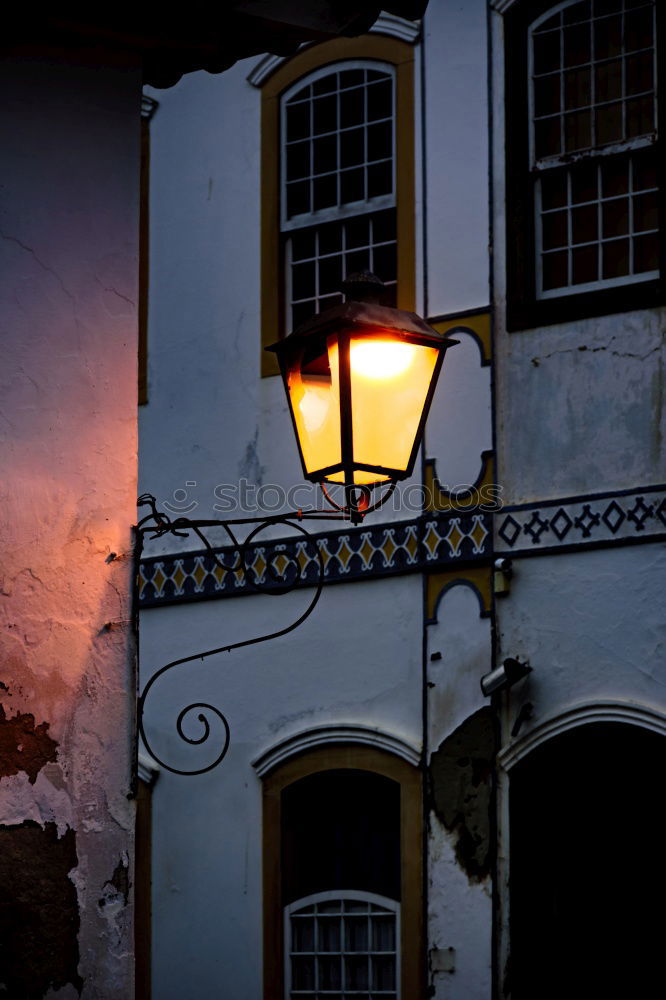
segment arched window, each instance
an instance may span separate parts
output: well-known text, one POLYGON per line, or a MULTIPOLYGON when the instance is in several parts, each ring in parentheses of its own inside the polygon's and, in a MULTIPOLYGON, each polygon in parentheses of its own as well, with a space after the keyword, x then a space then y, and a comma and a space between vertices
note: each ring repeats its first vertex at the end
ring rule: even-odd
POLYGON ((522 3, 507 15, 507 182, 509 326, 520 327, 653 304, 658 298, 661 269, 657 94, 657 18, 655 0, 568 0, 560 5, 522 3))
MULTIPOLYGON (((304 50, 278 68, 262 86, 262 347, 270 344, 315 313, 341 301, 340 285, 347 273, 372 268, 387 284, 387 302, 409 310, 415 308, 414 129, 413 48, 408 43, 376 34, 355 39, 337 39, 304 50)), ((262 356, 262 374, 278 373, 273 355, 262 356)))
POLYGON ((419 771, 405 761, 383 751, 365 746, 328 746, 292 758, 264 778, 264 897, 265 937, 264 960, 266 1000, 313 1000, 323 994, 339 1000, 349 994, 364 1000, 380 995, 390 1000, 404 1000, 421 995, 422 973, 421 852, 421 800, 419 771))
POLYGON ((396 276, 395 156, 394 151, 395 91, 393 66, 376 62, 347 61, 320 69, 291 87, 282 97, 282 118, 281 225, 286 282, 285 327, 290 330, 320 311, 341 301, 340 285, 347 273, 369 269, 377 272, 393 291, 387 302, 394 305, 396 276))

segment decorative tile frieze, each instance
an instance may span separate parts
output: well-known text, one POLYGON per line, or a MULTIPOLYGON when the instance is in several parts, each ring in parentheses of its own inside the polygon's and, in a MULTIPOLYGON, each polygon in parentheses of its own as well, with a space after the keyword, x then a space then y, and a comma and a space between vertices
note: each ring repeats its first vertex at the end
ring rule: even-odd
POLYGON ((221 567, 206 550, 144 558, 140 568, 140 606, 144 608, 217 597, 230 597, 293 586, 304 587, 316 585, 319 570, 318 549, 324 565, 326 583, 354 581, 415 572, 440 572, 477 564, 489 564, 495 554, 529 555, 666 538, 666 486, 657 486, 631 491, 620 491, 506 507, 496 512, 431 512, 412 521, 357 528, 346 526, 310 536, 306 541, 301 535, 254 544, 247 548, 245 570, 232 548, 215 548, 221 567))
POLYGON ((494 515, 495 547, 497 552, 523 554, 560 549, 592 547, 620 542, 625 543, 666 535, 666 486, 655 486, 631 491, 620 491, 506 507, 494 515))
POLYGON ((413 521, 358 528, 345 527, 312 536, 306 540, 301 535, 249 545, 246 556, 246 573, 240 565, 237 554, 230 548, 214 549, 223 568, 205 551, 142 559, 139 582, 141 607, 152 607, 170 603, 254 593, 259 588, 265 590, 278 589, 286 585, 309 586, 316 584, 319 572, 318 549, 324 564, 326 582, 342 582, 436 569, 490 558, 492 529, 490 513, 458 513, 454 514, 429 514, 413 521))

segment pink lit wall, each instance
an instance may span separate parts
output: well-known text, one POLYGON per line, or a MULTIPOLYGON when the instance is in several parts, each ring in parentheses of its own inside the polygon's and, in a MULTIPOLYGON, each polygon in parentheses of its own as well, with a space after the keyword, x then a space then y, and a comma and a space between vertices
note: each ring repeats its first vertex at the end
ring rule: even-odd
POLYGON ((134 802, 131 798, 135 679, 130 600, 131 588, 130 525, 135 522, 137 428, 137 285, 140 73, 133 68, 68 66, 16 59, 2 64, 3 191, 0 224, 0 427, 2 515, 0 548, 0 883, 11 914, 8 964, 0 972, 9 995, 103 998, 130 998, 133 989, 132 924, 134 802), (30 952, 25 954, 31 925, 35 932, 30 952))

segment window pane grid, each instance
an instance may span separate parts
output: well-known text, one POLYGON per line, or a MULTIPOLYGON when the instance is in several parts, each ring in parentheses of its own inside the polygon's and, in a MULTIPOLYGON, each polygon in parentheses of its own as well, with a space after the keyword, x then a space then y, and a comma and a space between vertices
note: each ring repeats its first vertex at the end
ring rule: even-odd
POLYGON ((542 177, 538 185, 540 284, 541 294, 568 287, 597 286, 619 279, 643 278, 657 272, 657 204, 656 161, 653 151, 646 152, 616 161, 603 161, 586 165, 587 177, 575 168, 563 168, 542 177))
POLYGON ((376 70, 356 69, 332 73, 300 91, 286 102, 284 110, 285 131, 283 169, 285 192, 284 216, 287 221, 324 210, 393 195, 393 80, 390 74, 376 70), (326 92, 314 93, 318 85, 326 92))
POLYGON ((397 1000, 396 912, 362 900, 341 899, 317 903, 290 914, 290 943, 288 957, 291 968, 291 981, 287 996, 314 999, 324 996, 341 1000, 351 996, 366 1000, 381 997, 397 1000))
POLYGON ((397 250, 395 210, 390 209, 383 212, 364 215, 307 229, 292 231, 287 242, 288 279, 288 304, 287 325, 294 328, 318 312, 342 301, 341 283, 348 274, 363 270, 372 270, 386 283, 386 304, 394 304, 397 279, 397 250))
POLYGON ((625 0, 618 4, 618 11, 610 13, 599 4, 578 3, 565 8, 532 31, 532 162, 554 159, 571 152, 588 151, 649 135, 655 128, 655 93, 654 2, 635 4, 625 0))

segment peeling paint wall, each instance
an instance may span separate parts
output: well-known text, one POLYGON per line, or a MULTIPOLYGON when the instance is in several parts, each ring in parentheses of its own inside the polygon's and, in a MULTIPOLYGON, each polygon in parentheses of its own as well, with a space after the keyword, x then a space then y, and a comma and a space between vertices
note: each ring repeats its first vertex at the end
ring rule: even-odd
MULTIPOLYGON (((504 202, 505 162, 503 17, 493 12, 493 195, 494 221, 497 467, 506 502, 515 504, 542 499, 603 494, 613 491, 638 492, 663 483, 665 466, 663 386, 666 345, 663 308, 647 308, 508 333, 505 327, 506 217, 512 207, 504 202)), ((511 769, 516 760, 559 731, 611 717, 666 732, 666 700, 663 676, 665 629, 662 597, 666 572, 663 542, 656 539, 650 544, 620 545, 611 538, 600 549, 544 553, 535 558, 514 557, 510 593, 497 604, 497 656, 528 660, 534 671, 497 699, 501 729, 498 759, 498 995, 510 997, 511 769)), ((565 966, 581 940, 551 959, 565 966)), ((582 826, 571 833, 583 843, 591 833, 582 826)), ((639 971, 629 970, 639 993, 639 971)), ((540 985, 531 983, 526 992, 537 994, 540 985)), ((627 914, 617 912, 619 927, 627 914)), ((524 555, 530 543, 520 541, 524 555)), ((618 882, 627 875, 618 869, 618 882)), ((619 969, 625 956, 616 957, 619 969)))
POLYGON ((428 715, 428 964, 431 995, 439 1000, 485 1000, 491 996, 492 956, 492 871, 494 859, 492 801, 495 742, 495 721, 478 685, 481 676, 489 671, 492 658, 490 620, 481 617, 478 597, 469 587, 460 585, 447 590, 437 606, 436 621, 427 627, 428 715))
POLYGON ((97 52, 95 68, 76 67, 16 58, 2 63, 3 207, 0 221, 2 362, 0 374, 0 430, 3 468, 0 603, 0 892, 5 945, 0 955, 0 981, 8 996, 110 998, 132 997, 132 872, 134 809, 131 792, 134 679, 133 646, 130 629, 131 525, 135 520, 136 463, 138 184, 140 75, 134 67, 105 65, 97 52))

